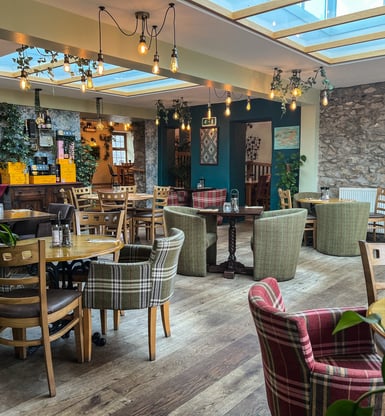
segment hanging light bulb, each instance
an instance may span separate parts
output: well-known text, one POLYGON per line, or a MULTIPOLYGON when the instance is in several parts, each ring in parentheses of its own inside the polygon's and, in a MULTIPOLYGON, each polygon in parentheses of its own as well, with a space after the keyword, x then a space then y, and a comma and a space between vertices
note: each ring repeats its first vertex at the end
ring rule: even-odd
POLYGON ((68 55, 66 53, 64 56, 63 67, 64 71, 68 73, 69 73, 71 69, 68 55))
POLYGON ((174 120, 178 120, 179 118, 179 114, 176 108, 173 114, 173 118, 174 120))
POLYGON ((96 125, 96 129, 99 131, 104 130, 104 125, 101 119, 99 118, 97 123, 96 125))
POLYGON ((89 69, 86 74, 87 82, 86 80, 86 85, 87 89, 91 89, 93 88, 93 84, 92 73, 89 69))
POLYGON ((20 87, 22 90, 26 90, 28 87, 28 76, 27 72, 23 69, 21 70, 20 79, 20 87))
POLYGON ((274 99, 275 95, 275 89, 273 88, 271 88, 270 93, 270 99, 274 99))
POLYGON ((207 118, 211 119, 212 117, 211 105, 209 102, 207 112, 207 118))
POLYGON ((179 68, 178 62, 178 58, 177 49, 174 47, 172 50, 170 68, 171 72, 175 73, 178 72, 179 68))
POLYGON ((226 97, 225 102, 228 107, 230 105, 232 101, 231 94, 228 90, 226 93, 226 97))
POLYGON ((160 73, 159 59, 159 55, 158 54, 154 54, 153 64, 152 69, 152 73, 157 75, 158 74, 160 73))
POLYGON ((104 71, 104 62, 103 55, 102 53, 98 53, 97 66, 97 71, 99 75, 102 75, 104 71))
POLYGON ((247 96, 247 98, 246 111, 250 111, 251 109, 251 105, 250 96, 247 96))
POLYGON ((187 131, 190 131, 191 129, 190 121, 189 123, 188 121, 186 128, 187 131))
POLYGON ((146 55, 148 51, 148 47, 146 42, 146 38, 144 34, 142 33, 140 36, 140 38, 138 46, 138 53, 141 55, 146 55))
POLYGON ((87 88, 86 85, 86 78, 84 74, 84 72, 81 76, 81 84, 80 88, 82 93, 85 93, 87 88))
POLYGON ((159 126, 160 122, 160 118, 157 114, 155 121, 156 126, 159 126))
POLYGON ((185 124, 184 119, 182 119, 181 126, 181 130, 185 130, 186 129, 186 125, 185 124))
POLYGON ((225 113, 224 113, 226 117, 230 116, 231 114, 230 106, 228 105, 226 105, 225 113))
POLYGON ((327 90, 323 90, 321 93, 321 102, 323 106, 327 106, 328 104, 328 95, 327 90))
POLYGON ((290 104, 290 109, 294 111, 295 109, 296 111, 297 105, 296 98, 294 97, 293 96, 290 104))

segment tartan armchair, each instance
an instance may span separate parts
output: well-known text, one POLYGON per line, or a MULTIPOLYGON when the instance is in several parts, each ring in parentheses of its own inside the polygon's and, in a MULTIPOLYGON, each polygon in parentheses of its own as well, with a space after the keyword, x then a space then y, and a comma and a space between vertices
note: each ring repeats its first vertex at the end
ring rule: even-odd
POLYGON ((168 206, 164 208, 164 219, 167 233, 174 227, 183 230, 185 235, 185 241, 181 251, 178 267, 178 273, 191 276, 207 276, 207 264, 216 264, 217 248, 217 231, 216 216, 201 216, 197 214, 198 209, 189 207, 184 207, 168 206))
MULTIPOLYGON (((341 399, 350 399, 355 400, 366 391, 383 386, 381 371, 381 357, 376 354, 370 327, 366 324, 361 324, 332 335, 334 329, 343 311, 349 309, 365 314, 365 308, 338 308, 318 309, 292 313, 286 312, 281 293, 276 279, 270 277, 254 284, 249 291, 249 306, 258 334, 262 357, 267 399, 271 414, 275 416, 324 416, 328 406, 335 401, 341 399)), ((371 402, 365 404, 375 407, 374 415, 381 415, 382 394, 370 397, 371 402)))
POLYGON ((265 211, 260 218, 254 220, 253 229, 253 235, 251 241, 254 262, 253 269, 253 274, 254 280, 259 280, 265 277, 273 276, 280 281, 292 279, 295 275, 301 247, 307 214, 307 209, 293 208, 292 209, 265 211))
POLYGON ((83 300, 85 360, 91 361, 92 331, 91 309, 111 310, 148 309, 149 356, 151 361, 155 359, 156 325, 157 308, 160 306, 164 331, 166 337, 170 336, 169 309, 169 301, 174 291, 174 284, 179 256, 184 240, 184 232, 177 229, 171 229, 168 237, 154 239, 153 247, 141 245, 125 245, 122 249, 118 263, 110 261, 96 260, 91 262, 88 278, 83 293, 83 300))

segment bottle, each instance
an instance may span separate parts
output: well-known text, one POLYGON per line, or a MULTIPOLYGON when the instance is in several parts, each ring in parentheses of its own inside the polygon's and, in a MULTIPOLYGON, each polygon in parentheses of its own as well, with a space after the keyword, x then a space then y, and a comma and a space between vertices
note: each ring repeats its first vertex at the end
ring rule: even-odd
POLYGON ((71 245, 71 240, 70 225, 68 220, 63 220, 62 223, 62 241, 61 245, 64 247, 70 247, 71 245))
POLYGON ((52 124, 50 114, 49 116, 48 109, 45 114, 45 118, 44 122, 45 126, 46 129, 50 129, 52 128, 52 124))
POLYGON ((53 220, 51 224, 52 238, 52 247, 60 247, 61 244, 60 235, 59 225, 58 222, 54 221, 53 220))

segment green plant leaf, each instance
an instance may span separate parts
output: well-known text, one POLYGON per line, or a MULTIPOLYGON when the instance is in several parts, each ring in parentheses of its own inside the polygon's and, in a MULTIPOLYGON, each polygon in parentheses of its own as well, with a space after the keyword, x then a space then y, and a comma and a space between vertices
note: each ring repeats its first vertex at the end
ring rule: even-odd
POLYGON ((342 400, 338 400, 329 406, 326 412, 325 416, 373 416, 373 407, 364 407, 366 408, 359 407, 357 403, 353 401, 344 399, 342 400))
POLYGON ((10 247, 14 247, 19 239, 18 235, 12 232, 9 226, 5 224, 0 224, 0 242, 10 247))
POLYGON ((345 311, 342 315, 333 332, 333 335, 338 332, 345 329, 349 328, 363 322, 370 324, 381 324, 381 317, 377 314, 372 314, 366 317, 361 315, 354 311, 345 311))

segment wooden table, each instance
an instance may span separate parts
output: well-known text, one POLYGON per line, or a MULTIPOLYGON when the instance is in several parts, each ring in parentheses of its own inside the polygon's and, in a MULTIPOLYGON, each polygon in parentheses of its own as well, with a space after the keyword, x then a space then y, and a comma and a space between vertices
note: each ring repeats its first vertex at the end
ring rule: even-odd
POLYGON ((230 211, 232 212, 224 212, 222 208, 214 210, 210 209, 200 209, 197 214, 206 215, 219 215, 229 220, 228 239, 228 249, 229 255, 227 261, 224 262, 218 265, 209 265, 209 272, 218 273, 223 273, 225 278, 233 279, 235 274, 235 273, 244 274, 252 274, 253 272, 252 268, 246 266, 236 260, 236 222, 237 218, 250 216, 254 219, 261 216, 264 210, 263 207, 240 207, 238 212, 230 211))
MULTIPOLYGON (((52 247, 52 237, 42 237, 46 242, 46 261, 56 273, 58 269, 53 266, 54 263, 68 263, 66 270, 70 272, 71 262, 75 260, 83 260, 118 252, 123 247, 124 243, 115 237, 99 235, 89 235, 84 234, 80 235, 72 235, 72 245, 69 247, 52 247)), ((23 245, 37 240, 35 239, 19 240, 16 245, 23 245)), ((69 288, 72 288, 72 282, 69 282, 69 288)), ((58 281, 54 282, 58 285, 58 281)))
POLYGON ((13 209, 11 210, 4 210, 3 216, 0 213, 0 223, 6 223, 10 224, 21 221, 35 220, 44 221, 56 218, 55 214, 40 211, 36 211, 27 209, 13 209))
POLYGON ((301 203, 318 204, 340 203, 347 202, 354 202, 354 200, 350 199, 341 199, 337 198, 323 199, 306 198, 302 198, 297 200, 297 202, 301 203))

